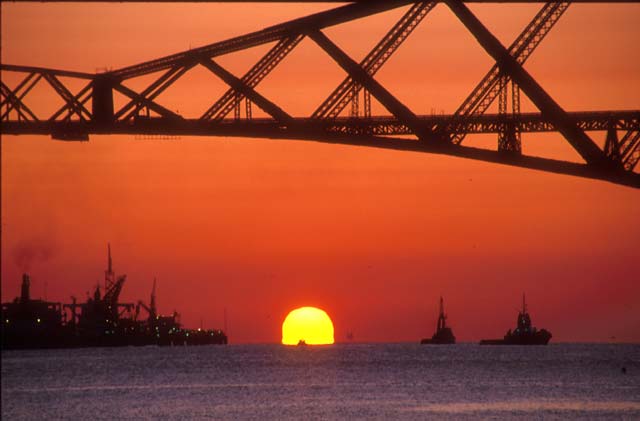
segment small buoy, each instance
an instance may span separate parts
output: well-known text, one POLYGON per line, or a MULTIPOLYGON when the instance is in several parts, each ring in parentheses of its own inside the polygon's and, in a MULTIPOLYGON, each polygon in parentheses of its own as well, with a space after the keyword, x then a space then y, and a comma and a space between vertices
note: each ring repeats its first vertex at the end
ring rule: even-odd
POLYGON ((623 366, 621 369, 621 372, 624 374, 628 373, 627 372, 626 367, 623 366))

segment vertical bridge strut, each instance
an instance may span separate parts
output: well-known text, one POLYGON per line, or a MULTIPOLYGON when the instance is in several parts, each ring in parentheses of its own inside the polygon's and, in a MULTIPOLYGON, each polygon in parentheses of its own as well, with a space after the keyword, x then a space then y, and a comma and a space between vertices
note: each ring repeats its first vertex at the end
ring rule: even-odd
POLYGON ((501 129, 498 134, 498 151, 520 155, 522 151, 521 144, 521 133, 516 124, 520 115, 520 96, 518 86, 506 77, 501 77, 499 83, 500 87, 499 104, 499 115, 501 118, 501 129), (508 102, 509 86, 511 86, 512 110, 511 116, 508 115, 508 102))

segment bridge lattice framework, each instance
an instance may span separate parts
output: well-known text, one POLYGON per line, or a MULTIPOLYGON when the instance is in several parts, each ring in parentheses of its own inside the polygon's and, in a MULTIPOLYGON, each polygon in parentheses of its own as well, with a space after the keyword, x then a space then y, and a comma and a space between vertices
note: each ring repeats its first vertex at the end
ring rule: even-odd
POLYGON ((419 2, 400 0, 373 0, 351 3, 202 47, 119 69, 95 74, 39 67, 1 64, 1 71, 23 74, 22 80, 11 89, 3 80, 0 86, 0 120, 4 134, 48 134, 62 140, 87 140, 89 134, 109 133, 243 136, 304 139, 440 153, 607 180, 640 188, 640 176, 634 171, 640 158, 640 110, 602 111, 571 113, 564 110, 522 66, 565 13, 572 2, 547 2, 507 48, 493 35, 461 0, 419 2), (375 79, 375 75, 439 2, 445 3, 496 62, 452 115, 418 116, 375 79), (305 38, 311 39, 345 71, 346 77, 308 118, 294 117, 255 89, 305 38), (186 118, 158 103, 158 96, 196 66, 203 66, 229 85, 229 89, 197 119, 186 118), (409 8, 359 64, 324 33, 323 29, 404 6, 409 8), (579 163, 523 155, 521 132, 558 131, 585 162, 579 163), (270 43, 274 45, 244 75, 237 77, 214 60, 220 56, 270 43), (47 82, 64 103, 50 116, 37 115, 27 101, 35 86, 47 82), (482 150, 462 145, 466 135, 471 133, 498 133, 497 150, 482 150), (155 80, 139 92, 125 86, 124 81, 149 74, 160 74, 155 80), (520 113, 521 91, 539 109, 541 113, 520 113), (389 117, 371 116, 372 96, 390 113, 389 117), (586 132, 595 130, 606 131, 604 147, 600 148, 586 132), (75 93, 60 78, 83 80, 85 85, 75 93), (253 118, 252 106, 260 107, 270 118, 253 118), (114 107, 114 91, 128 99, 121 107, 114 107), (498 100, 498 114, 488 114, 487 109, 498 100), (412 135, 415 141, 389 136, 412 135))

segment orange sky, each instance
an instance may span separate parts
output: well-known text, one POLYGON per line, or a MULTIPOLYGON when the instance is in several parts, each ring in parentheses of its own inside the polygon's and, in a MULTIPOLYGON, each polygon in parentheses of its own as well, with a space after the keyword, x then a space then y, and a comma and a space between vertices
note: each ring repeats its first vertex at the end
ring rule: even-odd
MULTIPOLYGON (((462 342, 500 336, 514 324, 521 292, 527 291, 534 324, 549 329, 557 341, 640 341, 638 259, 640 199, 637 190, 608 183, 442 156, 282 140, 183 138, 179 140, 137 140, 130 136, 95 136, 86 144, 57 142, 38 136, 2 137, 2 300, 7 301, 17 295, 26 252, 34 255, 27 267, 33 278, 33 294, 55 300, 80 297, 103 276, 107 240, 112 243, 116 273, 128 273, 123 300, 147 299, 154 276, 158 278, 158 303, 163 313, 178 309, 187 325, 222 326, 226 306, 232 342, 279 342, 282 321, 290 309, 310 304, 325 309, 335 322, 337 342, 352 330, 357 341, 415 341, 433 332, 439 295, 443 293, 455 334, 462 342)), ((220 40, 331 6, 323 5, 141 4, 2 4, 2 62, 94 72, 100 68, 116 68, 220 40)), ((639 5, 576 5, 572 6, 525 66, 565 110, 640 109, 639 5)), ((446 7, 439 4, 375 78, 417 113, 452 112, 493 63, 446 7)), ((343 72, 307 39, 257 89, 295 116, 307 116, 343 77, 343 72)), ((205 70, 196 70, 162 95, 159 102, 188 116, 198 116, 226 87, 205 70)), ((325 31, 328 35, 358 60, 406 9, 401 9, 325 31)), ((474 5, 470 8, 508 45, 541 5, 474 5)), ((524 153, 572 159, 577 155, 555 135, 524 135, 524 153)), ((219 59, 227 68, 240 76, 268 47, 219 59)), ((33 93, 34 107, 44 111, 55 108, 44 88, 33 93)), ((464 144, 495 144, 495 136, 477 136, 464 144)), ((154 77, 129 83, 140 88, 154 77)), ((605 134, 591 133, 600 145, 605 134)))

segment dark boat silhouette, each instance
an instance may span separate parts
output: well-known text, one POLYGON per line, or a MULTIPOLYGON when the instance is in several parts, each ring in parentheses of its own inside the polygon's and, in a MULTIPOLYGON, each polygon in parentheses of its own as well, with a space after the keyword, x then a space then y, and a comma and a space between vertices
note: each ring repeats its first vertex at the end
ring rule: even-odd
POLYGON ((297 345, 298 346, 305 346, 307 345, 305 340, 301 339, 300 339, 297 345))
POLYGON ((446 326, 446 319, 447 317, 444 312, 443 303, 443 299, 444 298, 440 297, 440 308, 436 331, 433 335, 431 339, 426 338, 421 340, 421 344, 455 344, 455 336, 454 336, 451 328, 446 326))
POLYGON ((532 327, 531 319, 527 310, 525 296, 523 293, 522 310, 518 313, 517 326, 513 332, 510 330, 506 333, 503 339, 485 339, 480 341, 480 345, 547 345, 552 336, 553 335, 545 329, 538 330, 534 327, 532 327))
POLYGON ((28 274, 23 275, 20 297, 1 304, 0 331, 0 349, 13 349, 64 348, 114 346, 175 345, 194 345, 227 344, 227 336, 220 330, 188 329, 182 328, 177 311, 167 316, 160 315, 156 308, 156 284, 155 279, 149 306, 140 299, 137 304, 120 302, 119 298, 126 279, 126 275, 116 277, 112 267, 111 250, 108 244, 107 266, 103 295, 98 284, 92 296, 88 296, 86 303, 79 303, 72 296, 72 303, 68 304, 32 299, 30 295, 30 278, 28 274), (139 316, 141 307, 149 316, 145 319, 139 316))

